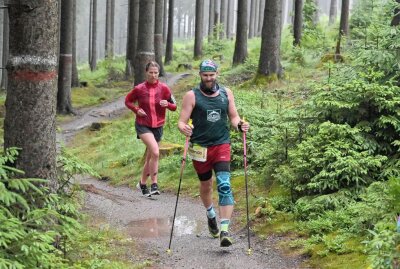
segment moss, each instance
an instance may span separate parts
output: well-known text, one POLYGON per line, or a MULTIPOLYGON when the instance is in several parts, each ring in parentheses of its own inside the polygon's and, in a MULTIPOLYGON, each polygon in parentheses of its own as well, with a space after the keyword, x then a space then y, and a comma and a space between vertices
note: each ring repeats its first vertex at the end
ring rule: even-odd
POLYGON ((366 256, 361 253, 357 252, 353 252, 347 254, 339 255, 330 253, 323 257, 313 255, 304 265, 310 266, 314 268, 341 269, 345 268, 358 269, 364 269, 369 267, 367 261, 366 256))

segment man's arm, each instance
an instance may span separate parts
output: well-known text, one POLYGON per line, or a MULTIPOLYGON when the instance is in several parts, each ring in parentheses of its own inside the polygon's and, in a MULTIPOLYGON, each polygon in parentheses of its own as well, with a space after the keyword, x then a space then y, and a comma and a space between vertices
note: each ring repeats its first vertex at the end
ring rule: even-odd
POLYGON ((183 135, 187 136, 191 136, 192 134, 192 128, 188 124, 189 119, 194 107, 195 103, 195 98, 194 93, 193 91, 189 91, 184 95, 182 103, 182 107, 180 115, 178 122, 178 128, 183 135))

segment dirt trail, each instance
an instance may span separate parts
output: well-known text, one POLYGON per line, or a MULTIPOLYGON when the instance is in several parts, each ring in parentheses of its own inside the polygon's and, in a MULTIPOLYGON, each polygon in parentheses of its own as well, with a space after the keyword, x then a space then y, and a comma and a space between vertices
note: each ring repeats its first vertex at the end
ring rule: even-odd
MULTIPOLYGON (((232 233, 235 243, 229 248, 219 248, 219 239, 213 239, 208 234, 205 211, 199 198, 193 199, 180 197, 177 211, 171 248, 172 252, 167 254, 170 236, 170 232, 176 199, 176 194, 163 193, 151 200, 142 196, 138 190, 133 190, 124 186, 114 187, 103 181, 99 181, 91 178, 80 178, 79 180, 87 194, 85 205, 85 211, 94 217, 104 219, 113 227, 121 230, 129 237, 138 242, 143 249, 141 255, 153 261, 153 268, 200 268, 215 269, 236 268, 245 269, 250 268, 254 269, 277 268, 299 268, 301 260, 297 258, 283 256, 274 247, 276 238, 271 237, 261 241, 252 235, 252 255, 247 255, 247 234, 244 229, 232 233)), ((82 116, 62 126, 62 135, 61 139, 65 140, 71 138, 78 131, 94 122, 115 117, 124 112, 123 97, 114 102, 89 110, 82 116)), ((182 75, 169 78, 167 82, 170 86, 183 76, 182 75)))

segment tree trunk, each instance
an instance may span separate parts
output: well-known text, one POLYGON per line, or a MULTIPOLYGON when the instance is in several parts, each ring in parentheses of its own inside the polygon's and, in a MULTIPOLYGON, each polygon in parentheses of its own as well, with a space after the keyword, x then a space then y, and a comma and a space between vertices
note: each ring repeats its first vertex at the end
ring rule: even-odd
POLYGON ((71 92, 72 60, 72 39, 73 17, 73 0, 61 0, 61 6, 60 47, 59 67, 57 101, 57 112, 61 114, 68 114, 73 113, 72 105, 71 100, 71 92))
POLYGON ((343 36, 348 36, 349 32, 349 8, 350 0, 342 0, 341 16, 340 21, 340 35, 343 36))
POLYGON ((251 0, 250 13, 249 29, 248 34, 248 38, 250 39, 254 37, 254 25, 256 9, 256 0, 251 0))
POLYGON ((139 0, 128 1, 128 26, 126 54, 126 69, 125 73, 127 79, 134 74, 134 64, 136 55, 137 47, 138 26, 139 20, 139 0))
POLYGON ((93 0, 92 15, 92 20, 91 24, 92 28, 91 31, 92 31, 91 35, 92 35, 91 45, 91 49, 92 53, 91 56, 90 67, 91 71, 93 71, 97 69, 97 3, 98 1, 97 0, 93 0))
POLYGON ((93 0, 90 0, 89 13, 89 21, 88 26, 89 24, 88 42, 88 63, 90 67, 92 56, 92 24, 93 18, 92 20, 93 14, 93 0))
POLYGON ((181 8, 178 8, 177 23, 178 24, 177 35, 179 40, 181 37, 181 32, 182 16, 183 16, 181 12, 182 12, 181 8))
POLYGON ((226 2, 225 0, 221 0, 220 9, 220 22, 221 26, 219 34, 219 38, 222 39, 226 38, 225 37, 226 19, 227 11, 226 6, 226 2))
POLYGON ((77 68, 77 62, 76 43, 76 21, 77 23, 76 16, 76 0, 73 0, 73 13, 72 32, 72 69, 71 86, 74 87, 79 87, 79 76, 77 68))
POLYGON ((257 37, 258 33, 257 34, 257 29, 259 17, 259 11, 258 13, 259 4, 260 0, 256 0, 255 3, 254 19, 253 26, 253 37, 257 37))
MULTIPOLYGON (((400 8, 396 7, 398 8, 395 8, 394 14, 395 14, 391 22, 391 26, 398 26, 400 23, 400 8)), ((400 6, 400 0, 396 0, 397 4, 399 4, 400 6)))
POLYGON ((337 14, 337 0, 331 0, 330 4, 329 15, 329 25, 331 25, 335 23, 336 22, 337 14))
POLYGON ((168 0, 164 0, 163 13, 163 44, 165 44, 167 40, 167 33, 168 17, 168 0))
POLYGON ((294 38, 293 45, 296 46, 300 46, 302 34, 303 20, 303 0, 295 0, 295 6, 294 21, 293 30, 294 38))
POLYGON ((154 14, 155 0, 139 0, 139 24, 138 39, 139 41, 137 47, 137 52, 135 60, 135 79, 134 84, 137 85, 142 82, 146 79, 145 69, 145 65, 150 61, 155 60, 154 47, 154 14))
POLYGON ((155 21, 154 38, 155 58, 156 62, 160 65, 160 76, 164 76, 165 75, 162 56, 163 58, 163 4, 164 0, 155 0, 155 21))
POLYGON ((7 89, 7 82, 8 78, 7 71, 6 67, 9 55, 9 20, 8 9, 4 8, 6 9, 3 9, 3 34, 2 53, 3 53, 2 58, 2 66, 4 69, 3 68, 1 72, 2 72, 1 89, 7 89))
POLYGON ((208 42, 211 43, 213 39, 214 31, 214 11, 215 7, 214 6, 215 4, 215 0, 209 0, 209 17, 208 34, 208 42))
POLYGON ((218 39, 219 35, 219 31, 220 17, 220 0, 213 0, 215 1, 214 6, 214 39, 218 39))
POLYGON ((194 57, 195 59, 199 59, 202 55, 203 34, 203 21, 204 5, 203 0, 196 0, 195 25, 195 34, 194 53, 194 57))
POLYGON ((92 16, 91 27, 92 25, 91 32, 91 38, 92 36, 91 43, 91 50, 90 67, 91 71, 92 71, 96 70, 97 66, 97 0, 93 0, 92 12, 92 16))
POLYGON ((259 11, 259 18, 258 22, 257 29, 258 36, 261 36, 262 27, 264 15, 265 0, 260 0, 259 11))
POLYGON ((234 6, 234 0, 228 1, 227 14, 227 22, 226 33, 226 37, 227 39, 231 39, 232 35, 232 26, 233 22, 234 6))
POLYGON ((336 51, 335 53, 337 56, 341 54, 341 44, 342 36, 347 36, 349 31, 349 1, 351 0, 342 0, 341 14, 339 31, 338 40, 336 46, 336 51))
POLYGON ((238 9, 237 26, 235 46, 234 54, 233 59, 233 66, 243 63, 246 59, 248 55, 247 48, 247 8, 248 4, 247 0, 239 0, 238 3, 238 9))
POLYGON ((258 74, 268 76, 266 77, 272 78, 276 77, 281 79, 282 73, 282 67, 280 61, 281 28, 281 4, 279 1, 271 0, 266 0, 265 10, 264 15, 264 20, 262 32, 262 38, 260 56, 259 61, 258 74))
POLYGON ((108 58, 112 59, 114 55, 114 24, 115 4, 115 0, 107 0, 106 5, 106 16, 105 43, 105 58, 108 58))
POLYGON ((10 46, 10 57, 8 63, 8 87, 5 105, 6 109, 4 124, 4 148, 17 147, 22 149, 14 166, 24 172, 23 178, 41 178, 49 180, 48 184, 52 191, 57 190, 56 149, 56 123, 55 119, 56 113, 57 65, 57 54, 59 46, 59 34, 58 30, 59 16, 58 0, 29 2, 30 6, 22 4, 9 6, 10 46))
POLYGON ((174 0, 169 0, 168 19, 168 27, 167 42, 166 46, 165 63, 167 66, 173 59, 173 39, 174 19, 174 0))

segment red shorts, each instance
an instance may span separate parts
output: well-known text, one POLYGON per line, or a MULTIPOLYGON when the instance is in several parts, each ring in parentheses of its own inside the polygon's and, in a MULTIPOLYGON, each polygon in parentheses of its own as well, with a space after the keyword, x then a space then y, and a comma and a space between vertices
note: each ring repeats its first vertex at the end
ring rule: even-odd
POLYGON ((193 160, 193 165, 198 175, 199 174, 203 174, 212 170, 214 166, 215 163, 220 162, 230 162, 230 144, 222 144, 220 145, 212 146, 207 148, 207 159, 205 162, 201 162, 193 160))

